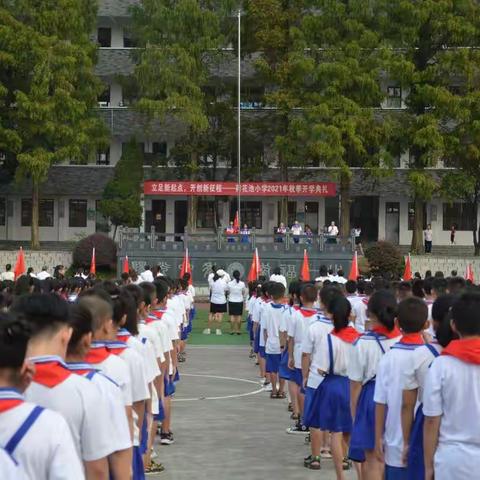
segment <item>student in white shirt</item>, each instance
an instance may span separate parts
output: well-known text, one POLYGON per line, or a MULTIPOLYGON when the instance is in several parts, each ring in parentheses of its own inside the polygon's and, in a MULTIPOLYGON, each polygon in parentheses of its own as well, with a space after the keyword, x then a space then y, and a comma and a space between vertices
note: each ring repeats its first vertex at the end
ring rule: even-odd
POLYGON ((13 271, 10 269, 12 268, 11 264, 6 264, 5 268, 5 272, 2 273, 0 277, 2 281, 9 281, 13 282, 15 279, 15 275, 13 271))
POLYGON ((272 386, 272 391, 270 395, 271 399, 282 398, 286 398, 284 390, 285 381, 280 378, 279 387, 277 391, 277 382, 280 363, 281 352, 280 331, 280 323, 285 306, 282 302, 285 294, 285 287, 280 283, 272 282, 269 288, 269 294, 272 300, 265 308, 263 313, 264 319, 264 328, 262 333, 265 339, 266 367, 266 374, 269 375, 269 380, 272 386))
POLYGON ((228 306, 231 324, 231 335, 241 335, 241 324, 246 293, 247 292, 246 287, 244 282, 240 280, 240 272, 236 269, 233 273, 234 279, 227 284, 228 290, 228 306))
POLYGON ((140 275, 141 281, 148 282, 152 283, 154 281, 154 277, 150 267, 149 265, 145 265, 144 270, 140 275))
POLYGON ((275 267, 272 274, 269 280, 273 282, 277 282, 282 284, 285 288, 286 290, 287 286, 287 282, 286 278, 282 273, 281 275, 281 271, 280 267, 275 267))
POLYGON ((426 480, 436 480, 476 478, 480 453, 480 330, 479 314, 480 308, 480 295, 477 291, 463 293, 454 303, 451 310, 452 328, 460 339, 451 341, 447 347, 442 351, 442 355, 434 360, 427 374, 423 398, 423 411, 425 416, 424 437, 426 480))
POLYGON ((294 243, 299 243, 300 239, 301 234, 302 236, 303 231, 302 227, 296 219, 295 221, 291 228, 291 231, 293 238, 294 243))
POLYGON ((332 221, 327 230, 329 236, 333 237, 337 237, 339 233, 338 227, 336 225, 334 221, 332 221))
POLYGON ((222 270, 217 270, 212 279, 210 285, 211 294, 210 301, 210 313, 214 315, 211 324, 209 321, 208 328, 203 333, 210 334, 212 324, 216 326, 216 335, 222 335, 221 326, 223 318, 223 314, 227 312, 227 302, 226 293, 228 288, 227 283, 224 278, 225 274, 222 270))
POLYGON ((56 294, 35 294, 19 297, 12 307, 14 314, 23 316, 32 328, 32 335, 29 341, 27 352, 27 359, 35 364, 35 374, 32 382, 25 393, 26 399, 62 414, 68 423, 77 451, 83 460, 87 478, 105 478, 109 472, 107 457, 114 451, 110 441, 113 431, 108 415, 108 405, 98 390, 89 380, 71 373, 64 361, 68 344, 72 331, 68 324, 68 304, 56 294))
POLYGON ((34 371, 32 365, 24 360, 31 330, 23 320, 15 320, 1 313, 0 320, 0 448, 0 477, 4 480, 20 480, 24 479, 47 480, 81 480, 85 478, 83 466, 76 450, 67 422, 61 414, 26 401, 21 393, 29 384, 34 371), (20 434, 23 425, 23 435, 20 434))
POLYGON ((42 269, 42 271, 37 274, 36 277, 39 280, 44 280, 51 277, 51 276, 48 271, 48 267, 47 266, 43 266, 42 269))
POLYGON ((403 381, 404 375, 413 356, 414 351, 425 343, 421 334, 427 322, 428 310, 424 302, 420 299, 414 297, 410 297, 400 302, 398 309, 398 323, 402 333, 402 339, 386 353, 380 361, 378 368, 375 387, 374 400, 376 404, 375 415, 375 447, 377 458, 385 461, 385 478, 408 479, 407 471, 402 458, 403 448, 403 436, 401 422, 401 416, 403 381))
POLYGON ((370 322, 370 327, 355 343, 348 366, 348 375, 350 379, 351 412, 354 420, 350 445, 349 458, 360 463, 363 477, 373 480, 383 480, 384 462, 378 462, 374 453, 375 441, 375 404, 373 398, 378 364, 383 356, 401 337, 401 332, 395 325, 398 307, 396 299, 392 291, 380 290, 371 296, 368 302, 368 314, 370 322))
POLYGON ((402 426, 404 446, 403 459, 407 466, 408 478, 412 480, 424 480, 425 476, 423 441, 424 422, 423 405, 423 395, 426 377, 433 360, 441 354, 443 348, 447 347, 454 335, 450 325, 450 317, 449 312, 454 300, 454 295, 443 295, 436 300, 432 308, 434 337, 431 343, 426 344, 414 351, 411 361, 404 375, 402 409, 402 426))

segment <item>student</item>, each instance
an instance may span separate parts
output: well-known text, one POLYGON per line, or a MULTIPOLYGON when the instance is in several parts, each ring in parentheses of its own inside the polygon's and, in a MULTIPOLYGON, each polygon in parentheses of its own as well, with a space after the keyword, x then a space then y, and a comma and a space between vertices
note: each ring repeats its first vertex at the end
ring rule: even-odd
POLYGON ((264 379, 264 387, 266 391, 271 391, 272 387, 268 377, 266 374, 266 363, 265 342, 265 338, 263 334, 264 324, 265 320, 263 316, 263 312, 266 307, 271 301, 269 294, 269 289, 271 285, 271 282, 266 282, 261 285, 261 295, 257 299, 257 304, 255 307, 253 315, 255 341, 260 373, 260 377, 264 379))
POLYGON ((6 264, 5 268, 5 272, 4 272, 0 275, 0 279, 3 281, 7 281, 12 282, 15 280, 15 275, 13 271, 11 270, 12 268, 11 264, 6 264))
POLYGON ((31 330, 24 321, 0 314, 0 447, 0 477, 4 480, 21 480, 25 478, 40 480, 84 480, 84 470, 74 444, 70 430, 65 419, 61 414, 26 401, 21 393, 29 384, 34 371, 33 366, 24 359, 31 330), (9 470, 15 472, 10 475, 9 470))
POLYGON ((93 319, 90 311, 82 304, 75 304, 69 309, 69 324, 72 329, 72 333, 67 350, 66 364, 73 373, 83 376, 92 382, 98 388, 108 405, 112 428, 114 433, 110 440, 114 452, 108 457, 112 476, 115 480, 130 479, 130 466, 132 462, 132 444, 128 421, 120 388, 113 380, 103 374, 92 365, 85 362, 85 357, 90 349, 93 330, 93 319))
MULTIPOLYGON (((225 278, 225 272, 219 269, 215 273, 209 285, 211 290, 210 305, 210 312, 213 316, 212 322, 216 327, 216 335, 222 335, 221 327, 223 318, 223 314, 227 312, 227 303, 226 294, 228 287, 225 278)), ((209 323, 205 333, 210 335, 211 328, 211 324, 209 323)))
POLYGON ((144 270, 140 275, 141 281, 146 282, 148 282, 152 283, 154 280, 154 276, 149 265, 145 265, 144 270))
POLYGON ((270 382, 272 386, 272 391, 269 398, 275 399, 278 398, 280 399, 287 398, 284 391, 285 381, 281 378, 279 388, 277 391, 277 382, 280 363, 281 351, 280 333, 279 331, 281 318, 286 305, 282 303, 285 293, 285 288, 282 283, 272 282, 269 292, 272 302, 266 306, 262 315, 264 316, 264 327, 262 333, 265 339, 266 367, 266 372, 269 377, 270 382))
POLYGON ((403 381, 404 376, 415 350, 425 344, 421 333, 426 326, 428 314, 428 309, 423 301, 413 296, 402 301, 398 307, 398 323, 402 333, 402 337, 383 357, 379 363, 375 387, 374 400, 376 404, 375 413, 375 448, 378 461, 385 459, 385 480, 408 480, 407 471, 402 459, 403 447, 403 437, 401 425, 401 416, 403 381))
POLYGON ((349 457, 353 460, 362 463, 362 469, 363 478, 371 480, 383 480, 383 463, 378 462, 374 454, 375 440, 375 405, 373 401, 378 364, 383 356, 401 337, 401 333, 395 325, 395 320, 397 313, 397 303, 394 295, 391 291, 381 290, 372 295, 369 300, 367 313, 370 321, 370 330, 358 338, 351 352, 351 358, 348 365, 348 375, 350 379, 351 411, 354 420, 350 445, 349 457))
POLYGON ((424 438, 425 480, 438 480, 474 478, 478 469, 478 459, 480 455, 479 433, 480 429, 480 346, 480 323, 478 315, 480 308, 480 294, 476 292, 468 292, 462 294, 453 304, 451 311, 453 329, 460 339, 451 341, 442 352, 441 356, 434 360, 428 372, 425 385, 423 410, 425 417, 424 438))
POLYGON ((246 287, 244 282, 240 280, 240 272, 236 269, 233 273, 233 280, 228 283, 228 307, 231 323, 231 335, 241 335, 241 324, 246 291, 246 287))
POLYGON ((455 297, 451 295, 445 295, 438 298, 433 305, 432 311, 433 325, 435 336, 432 342, 416 349, 413 354, 410 362, 405 371, 403 387, 403 394, 401 418, 404 445, 403 450, 403 461, 407 465, 408 480, 424 480, 425 476, 423 444, 423 429, 424 423, 423 406, 423 394, 427 373, 433 361, 450 342, 453 338, 453 332, 450 326, 450 317, 449 312, 455 297))
POLYGON ((338 295, 331 299, 327 307, 327 314, 333 324, 333 330, 329 333, 325 334, 313 324, 309 329, 302 346, 303 355, 302 362, 302 369, 304 373, 304 384, 306 388, 304 423, 310 427, 312 455, 305 460, 305 465, 311 469, 320 469, 321 430, 331 432, 331 450, 336 472, 337 479, 341 480, 345 479, 343 471, 349 469, 350 465, 343 445, 347 445, 352 426, 352 419, 350 409, 350 393, 347 367, 353 342, 358 338, 359 334, 353 327, 349 326, 349 319, 351 311, 351 305, 345 297, 338 295), (309 377, 312 372, 314 377, 309 388, 309 377), (313 386, 318 383, 317 387, 313 386))
POLYGON ((277 282, 283 284, 286 290, 287 287, 287 282, 286 278, 281 272, 281 271, 280 267, 275 267, 272 274, 270 276, 269 280, 272 282, 277 282))
POLYGON ((80 376, 72 374, 64 362, 68 344, 72 331, 68 323, 68 304, 61 298, 53 294, 33 294, 18 298, 12 308, 14 314, 23 316, 33 331, 28 345, 27 359, 35 365, 35 372, 32 383, 25 392, 26 399, 58 412, 65 418, 71 431, 78 454, 83 459, 87 479, 108 479, 109 471, 107 458, 113 451, 110 440, 113 433, 108 414, 108 406, 98 390, 90 381, 80 376))

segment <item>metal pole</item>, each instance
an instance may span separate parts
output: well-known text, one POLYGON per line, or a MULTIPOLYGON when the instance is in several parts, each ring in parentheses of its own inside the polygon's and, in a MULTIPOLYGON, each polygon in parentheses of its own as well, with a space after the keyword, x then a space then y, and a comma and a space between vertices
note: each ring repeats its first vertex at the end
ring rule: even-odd
POLYGON ((238 13, 238 69, 237 114, 237 125, 238 129, 237 136, 237 183, 238 193, 237 204, 238 218, 239 228, 241 228, 241 166, 241 11, 239 8, 238 13))

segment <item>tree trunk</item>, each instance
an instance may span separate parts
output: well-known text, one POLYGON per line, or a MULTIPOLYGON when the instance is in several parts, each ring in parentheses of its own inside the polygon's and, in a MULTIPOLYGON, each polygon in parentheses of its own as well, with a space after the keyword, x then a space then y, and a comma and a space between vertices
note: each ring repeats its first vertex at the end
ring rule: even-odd
POLYGON ((350 209, 351 205, 350 190, 350 185, 351 183, 349 175, 345 174, 341 174, 340 181, 340 236, 344 239, 349 238, 351 233, 350 222, 350 209))
POLYGON ((39 182, 33 177, 32 184, 32 207, 31 230, 31 249, 40 249, 39 226, 39 182))
POLYGON ((280 207, 279 215, 280 223, 285 223, 283 224, 287 225, 288 219, 288 197, 281 197, 279 203, 279 209, 280 207))
POLYGON ((414 222, 412 236, 411 249, 411 253, 419 254, 422 253, 424 247, 423 244, 423 236, 424 214, 424 201, 420 197, 416 197, 414 201, 414 222))
MULTIPOLYGON (((189 233, 194 233, 196 230, 197 221, 198 203, 198 197, 194 196, 188 196, 188 210, 187 227, 189 233)), ((190 175, 190 181, 196 181, 197 177, 198 156, 197 152, 192 152, 191 156, 190 167, 191 170, 190 175)))
MULTIPOLYGON (((280 207, 279 218, 279 223, 283 223, 287 226, 291 226, 288 223, 288 197, 286 196, 280 198, 280 202, 279 207, 280 207)), ((282 174, 281 178, 283 182, 288 182, 288 166, 281 152, 279 152, 279 161, 281 169, 281 174, 282 174)), ((284 119, 284 132, 288 126, 288 119, 284 119)))

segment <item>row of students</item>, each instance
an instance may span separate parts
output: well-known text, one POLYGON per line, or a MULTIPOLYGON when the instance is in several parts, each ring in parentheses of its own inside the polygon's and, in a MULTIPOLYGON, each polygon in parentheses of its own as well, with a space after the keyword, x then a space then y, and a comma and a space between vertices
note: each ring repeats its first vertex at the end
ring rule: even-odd
POLYGON ((374 479, 467 478, 468 472, 474 471, 473 460, 480 452, 478 438, 480 411, 480 365, 480 323, 477 312, 480 305, 480 292, 467 292, 459 296, 445 295, 438 280, 435 285, 435 302, 409 295, 399 302, 399 295, 390 290, 383 289, 353 298, 354 291, 346 292, 334 285, 323 288, 319 293, 313 285, 294 286, 289 307, 283 299, 284 288, 279 284, 265 283, 251 297, 248 305, 254 334, 254 350, 258 353, 261 372, 266 384, 272 383, 271 398, 283 398, 283 383, 276 378, 287 380, 294 418, 299 419, 294 428, 288 429, 288 433, 310 433, 311 454, 304 459, 305 467, 319 470, 322 458, 333 457, 337 478, 344 479, 344 469, 349 469, 353 459, 359 479, 374 479), (353 305, 361 301, 365 307, 365 333, 354 327, 353 305), (468 401, 474 418, 464 412, 468 401))
POLYGON ((80 292, 76 303, 69 305, 60 295, 35 293, 16 298, 9 313, 0 318, 0 445, 18 464, 26 478, 45 479, 143 479, 145 471, 158 472, 164 468, 151 459, 157 423, 161 422, 160 443, 169 445, 174 442, 171 426, 171 396, 179 379, 177 368, 178 354, 185 344, 193 303, 188 299, 185 286, 162 278, 155 282, 121 288, 109 281, 80 292))

